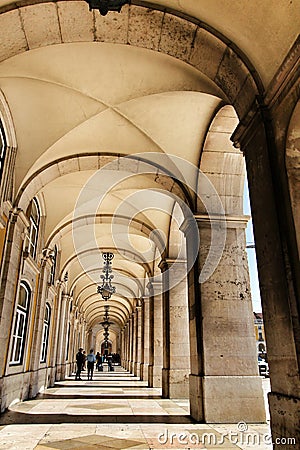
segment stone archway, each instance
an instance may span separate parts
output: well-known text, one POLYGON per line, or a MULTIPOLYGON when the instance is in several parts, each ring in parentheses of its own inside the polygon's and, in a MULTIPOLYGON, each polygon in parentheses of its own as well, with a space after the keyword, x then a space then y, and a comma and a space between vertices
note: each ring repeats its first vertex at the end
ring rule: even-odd
POLYGON ((288 179, 290 190, 291 201, 294 217, 294 223, 296 231, 298 246, 298 251, 300 254, 300 231, 299 227, 300 221, 300 196, 299 198, 300 190, 300 125, 300 101, 296 105, 290 121, 287 138, 286 147, 286 164, 288 179))
MULTIPOLYGON (((235 106, 240 118, 244 117, 250 107, 254 102, 254 113, 247 118, 254 119, 250 126, 258 126, 258 136, 251 140, 252 130, 246 129, 241 145, 246 150, 249 146, 249 138, 255 148, 250 149, 248 155, 248 167, 252 180, 252 189, 255 206, 257 230, 262 217, 272 218, 273 224, 278 222, 277 214, 281 209, 277 207, 270 175, 269 157, 266 150, 267 144, 271 140, 265 135, 264 124, 265 118, 260 116, 260 111, 256 109, 255 95, 262 92, 256 75, 257 87, 253 79, 251 67, 247 68, 231 44, 225 44, 221 36, 217 37, 200 23, 184 19, 168 12, 152 10, 134 6, 124 8, 124 14, 120 15, 117 27, 111 27, 109 16, 103 26, 95 16, 82 11, 83 19, 79 27, 77 19, 79 13, 85 4, 81 2, 59 2, 60 4, 42 2, 21 7, 17 10, 8 8, 1 16, 1 30, 13 30, 14 39, 13 44, 3 48, 3 60, 24 51, 34 48, 74 41, 78 36, 84 41, 92 42, 99 41, 135 45, 165 53, 195 66, 222 88, 228 100, 235 106), (144 21, 149 23, 153 31, 152 35, 146 37, 136 26, 144 21), (68 24, 69 17, 75 18, 73 27, 68 24), (267 192, 265 196, 263 181, 267 180, 267 192), (207 53, 203 54, 201 50, 203 42, 207 53), (172 39, 176 32, 178 33, 178 39, 172 39), (123 17, 128 18, 124 27, 123 17), (94 25, 94 27, 86 27, 87 23, 94 25), (44 19, 35 21, 37 16, 44 19), (263 213, 257 210, 262 207, 263 213), (263 198, 259 198, 261 193, 263 198)), ((276 296, 280 305, 279 296, 286 299, 286 288, 283 276, 285 266, 280 245, 280 234, 270 226, 263 226, 257 233, 257 240, 260 246, 261 276, 266 305, 274 305, 271 297, 271 303, 267 303, 272 295, 276 296), (281 262, 267 267, 280 281, 280 289, 268 282, 268 272, 264 266, 264 245, 269 249, 269 257, 275 256, 281 262), (275 243, 274 254, 272 254, 273 244, 272 239, 275 243)), ((289 310, 280 307, 280 320, 290 320, 289 310)), ((266 309, 270 330, 274 321, 266 309)), ((276 368, 276 354, 273 363, 276 368)), ((12 215, 19 214, 15 210, 12 215)), ((294 353, 289 356, 294 359, 294 353)), ((268 334, 272 336, 272 329, 268 334)), ((8 251, 5 256, 9 258, 8 251)), ((246 128, 250 124, 246 122, 246 128)))

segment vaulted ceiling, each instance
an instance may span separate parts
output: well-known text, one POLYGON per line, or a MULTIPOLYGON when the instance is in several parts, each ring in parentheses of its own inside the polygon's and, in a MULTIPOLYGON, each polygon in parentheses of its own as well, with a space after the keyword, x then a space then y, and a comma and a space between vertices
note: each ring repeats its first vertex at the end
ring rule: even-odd
MULTIPOLYGON (((102 317, 103 307, 96 290, 102 265, 101 251, 111 250, 115 253, 113 265, 117 290, 110 303, 115 327, 121 327, 127 320, 137 299, 145 294, 148 280, 158 272, 157 266, 162 255, 171 255, 169 236, 178 243, 180 220, 172 221, 172 214, 178 198, 184 198, 193 209, 193 193, 198 187, 197 169, 201 166, 202 154, 207 176, 215 172, 231 177, 230 186, 219 187, 219 194, 241 198, 244 183, 231 181, 243 174, 242 156, 231 144, 229 138, 238 121, 233 108, 221 108, 232 102, 241 117, 258 89, 261 93, 269 84, 297 36, 300 20, 300 9, 296 2, 225 0, 151 0, 151 10, 146 2, 136 2, 124 7, 121 14, 110 13, 104 18, 96 12, 89 12, 85 1, 48 2, 28 1, 13 2, 0 0, 0 87, 9 106, 16 134, 17 152, 14 190, 16 203, 25 209, 32 197, 38 195, 46 216, 44 246, 50 247, 56 244, 61 252, 61 276, 69 272, 69 288, 90 326, 95 326, 102 317), (176 169, 180 172, 179 179, 188 185, 187 191, 182 190, 181 183, 174 182, 176 169)), ((235 212, 224 204, 226 212, 242 214, 240 200, 235 212)))

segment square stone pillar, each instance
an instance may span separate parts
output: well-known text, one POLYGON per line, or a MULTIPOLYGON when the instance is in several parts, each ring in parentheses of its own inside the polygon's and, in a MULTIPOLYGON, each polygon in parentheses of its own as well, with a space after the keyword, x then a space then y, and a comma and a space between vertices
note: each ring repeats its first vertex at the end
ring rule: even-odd
POLYGON ((145 327, 144 308, 144 299, 140 297, 139 301, 140 313, 139 311, 140 322, 139 327, 140 325, 140 363, 138 375, 141 381, 142 379, 143 381, 144 374, 144 370, 145 350, 145 332, 144 325, 145 327))
MULTIPOLYGON (((242 150, 245 156, 253 222, 262 306, 270 372, 271 390, 269 397, 272 436, 275 450, 283 448, 282 444, 276 444, 276 438, 295 437, 299 446, 300 437, 299 420, 300 387, 299 376, 300 331, 299 302, 299 255, 297 251, 295 228, 298 224, 294 223, 290 206, 291 199, 288 185, 286 152, 287 138, 286 132, 290 117, 290 113, 299 95, 290 80, 282 84, 283 73, 295 78, 299 90, 299 80, 294 69, 293 64, 299 53, 299 41, 295 48, 291 49, 290 56, 284 64, 284 71, 277 78, 277 83, 272 86, 271 95, 268 100, 273 104, 273 111, 269 112, 268 121, 264 121, 266 111, 251 111, 251 122, 241 123, 236 130, 232 139, 242 150), (276 101, 272 100, 272 95, 276 96, 276 101), (290 89, 288 98, 286 89, 290 89), (285 89, 284 96, 280 91, 285 89)), ((293 135, 293 147, 297 149, 297 140, 293 135)), ((296 446, 286 444, 284 448, 288 449, 296 446)))
POLYGON ((153 387, 162 388, 162 379, 163 357, 163 331, 162 308, 162 282, 153 282, 153 289, 154 293, 153 298, 153 387))
POLYGON ((188 328, 189 328, 188 305, 187 274, 186 261, 176 261, 172 263, 172 269, 170 273, 171 278, 169 299, 170 311, 170 376, 169 380, 170 384, 169 393, 170 398, 189 398, 189 385, 190 363, 190 348, 188 328))
POLYGON ((143 351, 143 363, 141 371, 141 380, 145 381, 149 381, 149 376, 150 352, 150 298, 146 296, 143 300, 143 347, 142 345, 143 351))
MULTIPOLYGON (((236 423, 242 420, 249 422, 266 422, 261 379, 258 375, 258 371, 249 275, 246 251, 245 230, 248 218, 244 217, 226 217, 227 234, 225 245, 221 258, 215 270, 208 280, 200 285, 201 295, 203 349, 204 359, 203 393, 205 421, 213 423, 227 422, 236 423)), ((211 228, 206 217, 197 217, 200 234, 200 245, 199 274, 208 254, 211 244, 211 228)))
POLYGON ((59 302, 60 306, 60 319, 58 331, 57 351, 56 358, 56 368, 57 366, 56 375, 56 380, 59 381, 65 379, 66 351, 66 345, 68 337, 68 314, 70 305, 71 297, 68 295, 63 293, 61 289, 61 298, 59 302))
POLYGON ((132 312, 130 320, 130 349, 129 364, 129 368, 128 368, 131 373, 133 373, 134 367, 134 362, 135 342, 135 320, 134 318, 135 314, 136 313, 132 312))
POLYGON ((189 398, 190 351, 189 336, 188 330, 189 326, 188 313, 187 282, 187 268, 186 261, 166 259, 161 265, 163 271, 164 293, 163 292, 164 304, 163 319, 164 333, 164 355, 165 353, 163 372, 163 390, 162 394, 164 398, 189 398))
POLYGON ((135 315, 136 315, 135 328, 135 354, 134 371, 134 375, 138 377, 140 377, 141 365, 142 347, 141 349, 142 343, 142 301, 140 298, 137 302, 136 310, 135 315))
MULTIPOLYGON (((213 274, 203 283, 199 285, 199 276, 211 246, 211 227, 209 218, 205 216, 197 216, 200 238, 200 249, 193 268, 189 274, 189 305, 191 364, 190 389, 190 406, 191 414, 196 420, 211 423, 236 423, 242 420, 249 422, 265 422, 265 412, 261 380, 258 371, 248 268, 245 247, 245 226, 248 220, 243 217, 227 218, 227 236, 222 256, 213 274)), ((187 254, 192 253, 196 238, 189 230, 190 226, 186 225, 184 229, 187 240, 187 254)))

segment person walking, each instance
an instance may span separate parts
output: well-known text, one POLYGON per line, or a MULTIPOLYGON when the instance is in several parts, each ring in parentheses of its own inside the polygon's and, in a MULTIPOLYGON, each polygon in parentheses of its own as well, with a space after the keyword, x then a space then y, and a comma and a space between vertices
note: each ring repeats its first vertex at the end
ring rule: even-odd
POLYGON ((83 348, 79 348, 79 350, 77 354, 76 355, 76 359, 77 369, 75 377, 75 380, 82 380, 80 376, 81 374, 82 369, 84 362, 84 356, 82 352, 83 350, 83 348))
POLYGON ((85 371, 86 367, 85 369, 86 359, 86 353, 87 352, 83 351, 83 358, 82 371, 85 371))
POLYGON ((93 378, 94 362, 95 364, 96 359, 93 349, 91 349, 89 354, 87 356, 87 364, 88 376, 88 380, 92 380, 93 378))
POLYGON ((113 365, 113 361, 112 354, 110 353, 107 358, 108 366, 108 371, 113 371, 114 369, 113 365))
POLYGON ((100 367, 102 367, 102 355, 101 357, 100 352, 97 352, 96 357, 96 369, 99 371, 101 371, 100 367))

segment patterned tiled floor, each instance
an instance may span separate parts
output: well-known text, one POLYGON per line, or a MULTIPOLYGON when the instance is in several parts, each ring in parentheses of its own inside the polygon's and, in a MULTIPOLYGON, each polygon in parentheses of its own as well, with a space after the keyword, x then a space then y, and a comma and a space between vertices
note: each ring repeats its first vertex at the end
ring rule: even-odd
POLYGON ((238 449, 267 450, 271 449, 268 425, 235 424, 221 425, 197 424, 190 418, 188 401, 161 399, 161 390, 147 388, 146 384, 118 367, 118 371, 111 374, 103 373, 96 373, 93 381, 87 381, 84 376, 82 381, 75 382, 74 378, 56 384, 55 388, 49 389, 37 399, 13 405, 8 413, 0 417, 0 449, 6 450, 57 449, 83 450, 98 449, 166 449, 238 449))

